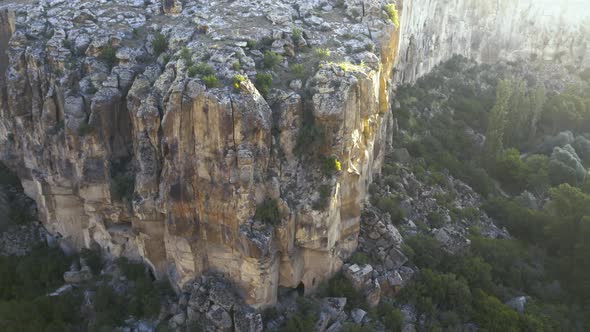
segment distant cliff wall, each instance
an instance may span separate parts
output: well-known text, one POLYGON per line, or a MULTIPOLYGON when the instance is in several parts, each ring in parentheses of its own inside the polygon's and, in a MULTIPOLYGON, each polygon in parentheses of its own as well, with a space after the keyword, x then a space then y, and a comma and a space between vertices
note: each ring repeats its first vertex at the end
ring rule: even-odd
POLYGON ((562 1, 544 0, 405 0, 401 7, 403 11, 400 32, 401 37, 398 61, 394 78, 396 83, 410 82, 427 73, 435 66, 456 54, 462 55, 484 63, 492 63, 501 59, 508 60, 540 58, 559 61, 576 68, 590 66, 590 6, 586 0, 566 0, 562 1))

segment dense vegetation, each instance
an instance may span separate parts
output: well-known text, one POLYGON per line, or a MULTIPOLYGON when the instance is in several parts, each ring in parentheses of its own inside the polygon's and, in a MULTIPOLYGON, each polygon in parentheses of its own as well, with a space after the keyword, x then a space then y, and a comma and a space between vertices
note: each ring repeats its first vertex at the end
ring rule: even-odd
POLYGON ((79 294, 70 293, 57 297, 50 297, 46 295, 63 284, 62 274, 68 269, 70 260, 57 249, 40 247, 24 257, 0 256, 0 330, 9 332, 14 331, 69 331, 80 322, 80 318, 78 309, 80 301, 79 294))
MULTIPOLYGON (((476 65, 458 56, 412 86, 404 86, 398 90, 399 107, 395 110, 401 129, 397 139, 401 146, 407 148, 413 158, 411 164, 414 172, 436 178, 436 174, 447 172, 467 183, 486 199, 484 209, 498 225, 506 228, 514 238, 508 239, 490 239, 481 236, 476 228, 471 229, 471 247, 458 255, 446 254, 435 239, 427 233, 406 239, 405 253, 419 270, 408 286, 401 293, 395 302, 412 304, 424 321, 425 330, 458 330, 471 323, 486 331, 572 331, 590 329, 590 303, 590 186, 587 178, 590 150, 590 84, 563 69, 558 78, 543 75, 544 66, 530 68, 523 64, 476 65), (520 313, 505 305, 506 300, 522 295, 528 296, 525 312, 520 313), (570 82, 565 87, 554 83, 555 79, 570 82)), ((391 197, 371 197, 374 205, 396 216, 399 210, 391 197)))
POLYGON ((166 285, 152 281, 142 264, 132 263, 124 259, 117 261, 118 268, 128 281, 124 292, 121 287, 115 287, 109 276, 96 274, 101 270, 100 258, 97 253, 86 251, 81 254, 96 275, 94 280, 56 296, 47 296, 64 284, 63 275, 78 257, 67 257, 59 249, 42 246, 22 257, 8 256, 0 256, 0 330, 8 332, 37 331, 112 331, 118 326, 124 326, 128 317, 147 318, 156 316, 160 309, 160 300, 170 292, 166 285), (91 305, 84 304, 85 290, 92 294, 91 305))

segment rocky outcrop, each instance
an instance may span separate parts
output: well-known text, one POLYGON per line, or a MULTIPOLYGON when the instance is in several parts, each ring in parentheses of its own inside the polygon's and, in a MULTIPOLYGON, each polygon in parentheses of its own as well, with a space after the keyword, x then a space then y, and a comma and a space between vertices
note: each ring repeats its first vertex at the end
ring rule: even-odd
MULTIPOLYGON (((275 303, 278 287, 304 287, 306 293, 337 271, 357 247, 363 201, 371 179, 380 169, 385 149, 391 144, 393 122, 389 102, 394 64, 397 60, 398 82, 411 81, 453 53, 465 53, 483 61, 521 55, 513 46, 521 43, 520 34, 499 29, 489 36, 486 29, 471 32, 457 17, 506 17, 511 7, 501 0, 495 16, 487 15, 496 7, 471 1, 398 1, 397 7, 403 10, 400 30, 387 17, 384 0, 306 1, 281 0, 273 1, 124 0, 103 2, 40 0, 1 4, 0 22, 0 158, 18 174, 27 194, 37 202, 39 217, 50 231, 75 247, 100 248, 106 256, 144 260, 158 277, 168 276, 180 288, 195 277, 213 269, 233 281, 249 305, 266 306, 275 303), (488 41, 508 34, 499 47, 488 41), (491 48, 509 52, 488 55, 491 48)), ((581 57, 576 65, 587 62, 581 41, 561 58, 581 57)), ((396 266, 404 263, 395 246, 388 246, 386 264, 396 266)), ((205 313, 225 327, 226 316, 217 308, 205 313)), ((500 21, 490 18, 477 23, 506 27, 500 21)))
MULTIPOLYGON (((77 248, 100 248, 106 256, 144 260, 159 277, 168 276, 179 286, 210 270, 218 271, 235 283, 248 304, 259 306, 275 303, 278 287, 304 287, 307 293, 340 268, 343 260, 356 249, 362 200, 373 173, 379 170, 392 120, 389 110, 390 75, 398 42, 397 31, 383 10, 384 1, 374 1, 346 20, 346 10, 360 4, 352 0, 337 8, 316 2, 274 1, 270 2, 132 1, 99 2, 45 1, 7 5, 1 20, 1 38, 7 57, 0 99, 2 158, 18 174, 27 193, 38 203, 39 217, 50 231, 77 248), (269 224, 257 219, 257 208, 265 201, 273 201, 279 214, 269 224), (262 95, 254 84, 262 71, 273 75, 273 89, 262 95), (324 172, 324 158, 336 158, 342 167, 337 172, 324 172), (270 50, 281 56, 274 65, 269 65, 263 54, 270 50), (290 64, 302 63, 305 74, 291 74, 290 64), (305 129, 321 134, 306 145, 305 129)), ((211 309, 205 313, 225 328, 223 311, 211 309)))
POLYGON ((419 77, 430 72, 432 68, 455 55, 462 55, 480 62, 491 63, 501 60, 540 59, 555 61, 578 68, 590 66, 590 38, 587 32, 590 27, 590 8, 585 0, 558 1, 550 0, 500 0, 496 1, 478 0, 432 0, 418 1, 404 0, 400 31, 401 39, 394 80, 398 83, 413 82, 419 77))

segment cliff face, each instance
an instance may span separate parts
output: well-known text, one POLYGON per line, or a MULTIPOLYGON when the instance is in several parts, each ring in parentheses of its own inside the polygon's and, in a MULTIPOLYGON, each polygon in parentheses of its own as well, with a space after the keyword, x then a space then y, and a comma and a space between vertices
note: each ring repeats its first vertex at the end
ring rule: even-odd
MULTIPOLYGON (((378 173, 394 122, 389 107, 393 70, 400 45, 396 82, 411 81, 456 52, 486 61, 519 55, 520 34, 515 26, 500 44, 489 44, 507 31, 489 15, 503 16, 493 6, 473 1, 406 1, 397 5, 402 11, 401 28, 396 30, 383 9, 385 1, 344 0, 328 4, 318 1, 234 1, 230 3, 206 1, 116 1, 112 2, 45 0, 38 2, 20 1, 0 11, 1 84, 0 89, 0 158, 18 173, 26 192, 37 202, 40 218, 50 231, 75 248, 93 247, 112 257, 125 256, 147 262, 158 276, 169 276, 179 287, 208 269, 222 272, 238 285, 249 305, 269 305, 276 301, 278 287, 304 287, 307 292, 340 268, 343 260, 356 250, 362 203, 373 174, 378 173), (277 202, 273 226, 254 215, 267 202, 277 202), (342 171, 325 170, 323 159, 337 157, 342 171), (273 90, 265 92, 262 73, 271 73, 273 90), (284 56, 279 59, 267 50, 284 56)), ((588 61, 580 42, 561 59, 588 61)))
POLYGON ((430 71, 433 67, 457 54, 485 63, 493 63, 499 60, 540 59, 560 62, 577 68, 590 66, 590 8, 585 0, 556 1, 552 0, 500 0, 496 1, 478 0, 434 0, 412 1, 404 0, 399 54, 394 80, 398 83, 411 82, 430 71))
POLYGON ((385 14, 380 1, 365 4, 346 0, 343 8, 321 7, 316 2, 274 1, 254 4, 249 1, 235 1, 230 4, 205 1, 163 2, 142 0, 102 3, 81 1, 46 1, 9 5, 1 14, 2 71, 0 136, 3 161, 18 173, 27 194, 36 200, 41 219, 50 231, 75 248, 87 247, 101 249, 105 255, 145 260, 158 276, 168 275, 179 287, 208 269, 222 272, 242 289, 247 303, 266 306, 276 301, 278 286, 297 287, 302 283, 308 292, 340 268, 342 261, 356 249, 362 201, 373 173, 379 170, 392 118, 388 111, 389 79, 398 42, 396 30, 385 14), (266 201, 276 202, 279 214, 274 226, 255 220, 256 208, 266 201), (275 87, 263 97, 252 83, 260 72, 272 72, 275 87), (341 171, 324 176, 322 159, 334 156, 341 162, 341 171), (269 66, 262 52, 270 50, 284 56, 269 66), (302 127, 310 128, 321 137, 311 141, 301 134, 302 127), (158 39, 164 37, 167 51, 156 55, 158 39), (304 75, 288 69, 293 63, 302 63, 304 75), (207 75, 215 75, 217 82, 206 82, 207 75), (321 48, 324 55, 315 55, 313 50, 321 48), (352 16, 342 21, 348 9, 352 16))

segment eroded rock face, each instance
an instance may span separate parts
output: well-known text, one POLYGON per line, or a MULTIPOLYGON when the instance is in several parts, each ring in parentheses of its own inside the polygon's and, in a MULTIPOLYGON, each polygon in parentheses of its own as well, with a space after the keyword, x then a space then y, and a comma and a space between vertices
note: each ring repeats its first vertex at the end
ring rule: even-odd
MULTIPOLYGON (((37 201, 40 217, 50 231, 77 248, 100 248, 107 256, 145 260, 159 277, 169 276, 179 287, 209 270, 218 271, 235 283, 248 304, 259 306, 274 304, 279 286, 296 287, 303 283, 307 293, 340 268, 343 260, 356 250, 362 201, 373 173, 379 170, 392 120, 389 108, 390 77, 398 40, 397 31, 382 9, 385 1, 373 1, 365 13, 346 19, 347 7, 359 6, 359 0, 338 8, 311 1, 218 2, 153 0, 104 2, 66 1, 21 2, 7 5, 0 15, 0 44, 8 57, 0 60, 2 72, 0 128, 1 157, 18 174, 28 195, 37 201), (264 97, 254 85, 257 72, 271 72, 262 55, 267 49, 283 56, 272 71, 274 83, 264 97), (254 218, 258 205, 268 199, 275 201, 280 215, 272 226, 254 218), (304 126, 312 126, 324 135, 322 143, 305 146, 298 142, 304 126), (325 175, 322 170, 325 157, 336 157, 342 170, 325 175), (314 55, 313 48, 327 48, 330 58, 321 61, 314 55), (305 74, 290 75, 289 64, 303 63, 305 74), (218 80, 206 82, 203 67, 218 80), (235 83, 238 74, 244 78, 235 83)), ((219 300, 214 308, 204 308, 204 313, 224 330, 231 312, 219 300)), ((245 330, 256 329, 245 315, 245 330)))
POLYGON ((401 40, 395 79, 398 83, 412 82, 417 78, 429 72, 438 64, 458 54, 485 63, 492 63, 499 60, 538 59, 557 61, 577 68, 590 66, 590 36, 587 32, 590 28, 590 8, 585 0, 560 1, 548 0, 500 0, 496 1, 478 0, 460 0, 456 1, 438 0, 404 0, 400 30, 401 40))
MULTIPOLYGON (((0 158, 18 174, 28 195, 37 201, 39 217, 50 231, 75 247, 100 248, 105 255, 145 261, 158 277, 169 276, 179 287, 209 270, 218 271, 237 285, 247 303, 258 307, 275 303, 278 287, 304 287, 307 293, 338 270, 357 247, 361 209, 368 185, 380 168, 385 149, 391 144, 393 123, 389 102, 394 64, 401 44, 398 81, 411 81, 453 53, 484 49, 475 42, 482 34, 456 29, 464 12, 482 14, 469 9, 476 1, 398 1, 397 7, 402 9, 401 33, 387 17, 384 0, 307 1, 281 0, 250 1, 144 0, 91 1, 26 0, 0 6, 0 158), (277 219, 270 226, 255 219, 257 206, 269 199, 276 203, 277 219), (324 158, 337 158, 341 170, 325 172, 324 158), (273 81, 267 93, 260 73, 270 73, 273 81), (267 50, 281 56, 265 56, 267 50)), ((205 311, 224 328, 228 313, 222 306, 205 311)), ((498 47, 511 52, 518 41, 511 32, 508 45, 498 47)), ((521 53, 501 53, 475 59, 487 60, 521 53)), ((572 51, 586 63, 584 52, 576 46, 572 51)), ((507 33, 501 29, 482 41, 507 33)), ((482 5, 481 11, 491 11, 495 5, 482 5)))

